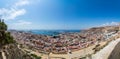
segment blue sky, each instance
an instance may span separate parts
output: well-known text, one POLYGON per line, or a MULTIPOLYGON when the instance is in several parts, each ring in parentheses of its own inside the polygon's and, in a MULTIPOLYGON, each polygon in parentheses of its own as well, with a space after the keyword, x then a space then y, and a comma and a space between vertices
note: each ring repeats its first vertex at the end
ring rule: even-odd
POLYGON ((120 0, 16 0, 0 0, 0 17, 5 19, 5 21, 8 25, 10 30, 11 29, 83 29, 92 27, 97 26, 109 25, 116 24, 119 22, 120 22, 120 0))

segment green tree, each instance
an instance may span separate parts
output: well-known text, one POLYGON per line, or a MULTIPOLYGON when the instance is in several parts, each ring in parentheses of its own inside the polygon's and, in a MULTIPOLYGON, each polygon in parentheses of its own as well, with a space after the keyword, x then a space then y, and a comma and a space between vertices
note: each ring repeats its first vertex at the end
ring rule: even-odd
POLYGON ((11 37, 10 32, 7 32, 7 26, 4 22, 4 20, 2 20, 2 22, 0 18, 0 46, 1 48, 2 46, 8 44, 16 42, 14 41, 12 35, 11 37))
POLYGON ((4 23, 5 22, 0 20, 0 30, 4 31, 2 30, 6 31, 7 29, 7 25, 4 23))

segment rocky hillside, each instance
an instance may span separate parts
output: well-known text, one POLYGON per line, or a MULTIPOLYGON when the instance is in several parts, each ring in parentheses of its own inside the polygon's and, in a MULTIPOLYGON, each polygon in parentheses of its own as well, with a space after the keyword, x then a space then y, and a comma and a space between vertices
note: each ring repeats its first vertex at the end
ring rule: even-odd
POLYGON ((120 30, 120 26, 105 26, 103 27, 95 27, 81 31, 81 32, 85 33, 83 32, 108 32, 115 31, 119 31, 120 30))
POLYGON ((18 48, 17 44, 9 44, 5 46, 1 49, 0 56, 1 58, 0 59, 35 59, 31 56, 26 54, 25 52, 18 48))
POLYGON ((36 59, 32 56, 27 54, 26 52, 22 51, 23 50, 19 48, 17 43, 15 42, 13 38, 7 30, 7 25, 3 22, 5 21, 0 19, 0 59, 36 59))

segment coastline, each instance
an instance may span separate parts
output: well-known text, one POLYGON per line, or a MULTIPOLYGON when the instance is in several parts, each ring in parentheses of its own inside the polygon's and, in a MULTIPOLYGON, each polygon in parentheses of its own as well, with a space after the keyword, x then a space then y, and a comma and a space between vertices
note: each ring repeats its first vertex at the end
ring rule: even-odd
POLYGON ((29 52, 33 51, 32 53, 36 55, 39 54, 38 56, 41 56, 43 58, 48 55, 50 59, 51 57, 52 59, 59 58, 64 58, 68 59, 81 58, 92 58, 92 55, 97 53, 98 52, 102 50, 100 49, 105 49, 103 48, 107 46, 106 45, 110 43, 112 40, 117 39, 120 34, 119 30, 118 32, 118 26, 116 31, 116 27, 102 27, 98 28, 92 28, 88 30, 83 31, 80 33, 73 33, 61 34, 58 36, 54 36, 40 35, 22 32, 15 31, 11 32, 12 35, 18 43, 24 45, 24 48, 23 49, 27 47, 27 49, 24 50, 27 50, 28 49, 29 52), (44 53, 46 54, 42 56, 42 55, 38 53, 44 53), (29 50, 30 49, 32 50, 29 50))

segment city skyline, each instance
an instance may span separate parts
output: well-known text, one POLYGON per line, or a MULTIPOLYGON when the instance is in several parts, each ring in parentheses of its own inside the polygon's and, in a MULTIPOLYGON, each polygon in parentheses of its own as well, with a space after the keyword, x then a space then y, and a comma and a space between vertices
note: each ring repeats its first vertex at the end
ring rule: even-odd
POLYGON ((119 5, 120 7, 120 1, 118 0, 91 0, 93 1, 89 0, 16 0, 1 0, 0 8, 0 12, 1 18, 5 19, 5 21, 8 25, 9 29, 83 29, 98 26, 102 26, 118 24, 119 21, 120 23, 120 10, 119 5))

